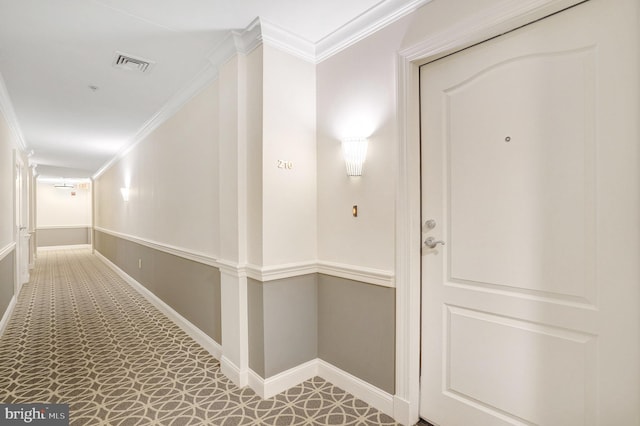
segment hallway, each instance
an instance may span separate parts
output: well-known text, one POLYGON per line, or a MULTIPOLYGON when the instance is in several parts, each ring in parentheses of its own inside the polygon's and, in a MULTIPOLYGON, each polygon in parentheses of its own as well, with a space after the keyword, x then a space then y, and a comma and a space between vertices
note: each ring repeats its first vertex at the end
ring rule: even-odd
POLYGON ((219 362, 149 303, 87 249, 70 249, 53 251, 41 251, 30 281, 23 286, 11 319, 0 341, 0 401, 6 403, 69 403, 71 425, 237 425, 241 424, 268 425, 394 425, 393 420, 340 389, 317 377, 265 401, 248 388, 239 389, 220 372, 219 362))

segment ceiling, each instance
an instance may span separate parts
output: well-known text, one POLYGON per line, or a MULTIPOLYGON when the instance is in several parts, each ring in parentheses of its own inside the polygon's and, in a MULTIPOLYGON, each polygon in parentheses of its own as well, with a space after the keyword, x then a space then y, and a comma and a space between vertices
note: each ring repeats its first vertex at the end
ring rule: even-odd
POLYGON ((419 4, 417 0, 69 0, 0 0, 0 87, 3 79, 5 96, 12 107, 13 120, 41 176, 73 178, 89 177, 131 143, 149 121, 168 103, 191 85, 204 69, 212 66, 210 59, 230 31, 245 29, 258 17, 283 33, 317 49, 319 45, 328 52, 369 27, 373 28, 401 11, 419 4), (152 68, 146 73, 118 69, 112 65, 117 51, 152 61, 152 68))

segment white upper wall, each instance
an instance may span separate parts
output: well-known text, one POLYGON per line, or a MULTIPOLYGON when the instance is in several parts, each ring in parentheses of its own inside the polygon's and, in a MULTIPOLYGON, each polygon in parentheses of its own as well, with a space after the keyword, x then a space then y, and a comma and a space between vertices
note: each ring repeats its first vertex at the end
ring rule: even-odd
POLYGON ((133 148, 128 154, 97 178, 95 183, 96 199, 95 221, 97 227, 213 256, 217 255, 219 238, 218 215, 218 156, 217 111, 218 83, 214 82, 188 102, 174 115, 133 148), (130 198, 126 203, 119 190, 124 187, 130 187, 130 198))
POLYGON ((14 241, 14 202, 13 198, 14 188, 14 153, 13 155, 14 144, 12 141, 13 135, 1 110, 0 111, 0 251, 9 244, 14 241))
POLYGON ((318 156, 318 257, 322 261, 365 267, 392 272, 394 268, 395 192, 395 156, 398 133, 396 113, 396 58, 411 17, 402 19, 322 62, 317 67, 317 134, 318 156), (350 137, 367 137, 370 141, 362 177, 348 177, 341 149, 341 139, 350 137), (352 205, 358 205, 358 218, 352 216, 352 205))
POLYGON ((38 181, 36 194, 37 216, 36 223, 38 228, 49 227, 67 227, 72 226, 83 227, 87 227, 91 226, 91 191, 89 188, 85 189, 80 188, 68 189, 55 188, 53 183, 38 181))
POLYGON ((315 65, 265 44, 264 51, 263 136, 263 266, 279 265, 290 263, 315 261, 317 257, 316 128, 316 76, 315 65))

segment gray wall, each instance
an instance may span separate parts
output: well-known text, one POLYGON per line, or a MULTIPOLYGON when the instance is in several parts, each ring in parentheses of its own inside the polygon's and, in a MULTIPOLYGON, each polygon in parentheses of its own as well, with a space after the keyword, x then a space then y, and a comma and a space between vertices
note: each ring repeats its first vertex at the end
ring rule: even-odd
POLYGON ((262 283, 252 279, 248 279, 249 367, 262 377, 267 378, 317 358, 317 275, 311 274, 262 283))
POLYGON ((0 318, 4 315, 14 294, 14 281, 15 249, 0 260, 0 318))
POLYGON ((76 228, 52 228, 36 229, 36 239, 38 247, 55 246, 73 245, 90 244, 91 228, 87 227, 80 227, 76 228))
POLYGON ((395 394, 395 289, 324 275, 318 275, 318 353, 320 358, 391 394, 395 394))
POLYGON ((248 314, 248 332, 249 364, 250 369, 265 379, 264 338, 264 332, 263 287, 262 283, 256 280, 249 278, 247 284, 248 314))
MULTIPOLYGON (((266 282, 248 279, 249 367, 262 378, 268 378, 316 358, 322 359, 391 394, 395 394, 395 289, 319 274, 312 274, 266 282)), ((220 273, 216 268, 166 253, 97 231, 94 231, 94 248, 219 343, 221 338, 220 273), (138 268, 138 259, 142 260, 142 268, 138 268)))
POLYGON ((96 250, 145 287, 221 345, 221 315, 220 274, 217 268, 157 250, 98 231, 94 231, 94 246, 96 250), (139 259, 143 267, 139 268, 139 259))
POLYGON ((262 377, 267 378, 316 358, 322 359, 392 394, 395 392, 395 289, 318 274, 314 274, 262 283, 252 279, 248 279, 249 367, 262 377))

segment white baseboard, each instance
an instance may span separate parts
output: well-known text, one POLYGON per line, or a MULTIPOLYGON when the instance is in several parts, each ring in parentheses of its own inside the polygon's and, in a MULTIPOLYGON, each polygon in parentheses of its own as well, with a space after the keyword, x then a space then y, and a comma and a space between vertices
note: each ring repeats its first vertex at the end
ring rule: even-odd
POLYGON ((45 251, 60 250, 81 249, 89 249, 91 248, 91 244, 80 244, 76 245, 71 245, 49 246, 45 246, 37 247, 37 251, 45 251))
POLYGON ((392 395, 339 368, 318 358, 318 375, 329 382, 346 391, 387 415, 394 417, 394 403, 392 395))
POLYGON ((214 340, 200 329, 177 312, 140 283, 138 282, 96 250, 94 254, 101 260, 110 267, 120 276, 159 310, 175 323, 184 331, 204 348, 217 359, 220 359, 222 355, 222 347, 214 340))
POLYGON ((222 348, 219 344, 182 316, 155 295, 97 251, 95 255, 111 268, 128 283, 195 340, 199 343, 217 359, 219 359, 222 373, 238 386, 243 387, 248 385, 261 397, 266 399, 276 395, 313 377, 318 376, 362 400, 371 406, 405 424, 410 424, 402 420, 409 417, 408 403, 321 359, 315 359, 280 373, 265 380, 252 370, 243 371, 231 361, 222 355, 222 348))
POLYGON ((264 379, 252 370, 249 370, 248 381, 249 386, 263 399, 268 399, 297 385, 318 375, 318 360, 314 359, 268 378, 264 379))
POLYGON ((0 335, 1 337, 4 333, 5 329, 10 319, 14 309, 17 302, 17 297, 15 294, 11 299, 1 319, 0 320, 0 335))
POLYGON ((313 377, 318 376, 340 388, 346 391, 387 415, 394 417, 395 403, 394 396, 321 359, 315 359, 268 378, 264 379, 250 369, 248 375, 248 384, 259 396, 266 399, 271 397, 301 383, 313 377))
POLYGON ((220 365, 222 373, 228 378, 237 386, 241 388, 247 386, 249 382, 248 379, 249 374, 248 371, 243 371, 230 360, 227 357, 223 356, 220 359, 220 365))
POLYGON ((418 413, 412 413, 412 406, 410 402, 404 399, 394 395, 393 400, 393 416, 395 421, 403 425, 414 425, 419 421, 419 417, 418 413))

